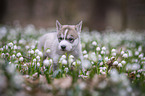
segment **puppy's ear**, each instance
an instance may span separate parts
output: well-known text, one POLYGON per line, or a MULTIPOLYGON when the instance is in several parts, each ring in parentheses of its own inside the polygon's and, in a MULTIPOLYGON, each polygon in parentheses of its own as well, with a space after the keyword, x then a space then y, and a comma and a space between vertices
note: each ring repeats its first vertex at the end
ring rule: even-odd
POLYGON ((80 34, 82 26, 82 21, 80 21, 79 24, 76 25, 76 29, 78 33, 79 32, 80 34))
POLYGON ((58 20, 56 20, 56 28, 58 32, 60 30, 62 26, 58 20))

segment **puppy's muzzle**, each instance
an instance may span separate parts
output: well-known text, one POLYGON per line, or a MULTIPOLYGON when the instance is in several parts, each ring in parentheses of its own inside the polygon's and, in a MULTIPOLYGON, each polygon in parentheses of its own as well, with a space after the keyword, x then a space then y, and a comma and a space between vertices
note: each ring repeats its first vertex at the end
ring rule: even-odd
POLYGON ((61 48, 64 52, 66 50, 66 46, 64 45, 62 45, 61 48))

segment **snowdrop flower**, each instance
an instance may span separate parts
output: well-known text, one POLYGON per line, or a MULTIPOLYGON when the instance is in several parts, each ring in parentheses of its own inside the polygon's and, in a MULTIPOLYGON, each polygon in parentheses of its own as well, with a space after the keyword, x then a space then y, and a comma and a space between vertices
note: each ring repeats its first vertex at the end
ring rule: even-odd
POLYGON ((109 60, 108 57, 105 57, 105 61, 107 62, 109 60))
POLYGON ((86 60, 88 58, 88 54, 87 54, 83 56, 86 60))
POLYGON ((33 45, 32 44, 31 49, 34 49, 35 47, 35 45, 33 45))
POLYGON ((143 58, 143 55, 145 54, 142 53, 137 57, 142 58, 143 58))
POLYGON ((128 58, 128 54, 124 53, 122 57, 127 58, 128 58))
POLYGON ((102 47, 102 50, 105 51, 106 51, 106 47, 102 47))
POLYGON ((43 62, 43 63, 45 66, 49 66, 50 64, 49 60, 45 59, 43 62))
POLYGON ((68 57, 73 59, 74 57, 75 56, 71 55, 68 57))
POLYGON ((76 62, 74 62, 71 64, 75 66, 76 64, 76 62))
POLYGON ((40 65, 39 61, 37 64, 38 68, 40 65))
POLYGON ((113 64, 114 65, 118 65, 118 61, 114 61, 113 64))
POLYGON ((21 53, 20 52, 15 55, 18 57, 22 56, 21 55, 21 53))
POLYGON ((47 48, 46 53, 50 53, 51 51, 52 50, 48 49, 47 48))
POLYGON ((79 64, 80 66, 81 62, 80 60, 76 60, 77 64, 79 64))
POLYGON ((122 64, 120 63, 119 62, 118 67, 122 67, 122 64))
POLYGON ((68 68, 65 68, 64 71, 68 72, 68 68))
POLYGON ((62 55, 62 57, 60 58, 66 59, 66 55, 62 55))
POLYGON ((128 50, 129 57, 133 56, 132 53, 132 51, 130 50, 128 50))
POLYGON ((86 54, 87 54, 87 51, 85 50, 81 53, 86 54))
POLYGON ((96 46, 98 44, 96 43, 98 42, 94 41, 93 40, 92 45, 96 46))
POLYGON ((116 49, 112 49, 111 52, 114 53, 116 52, 116 49))
POLYGON ((14 50, 18 49, 18 48, 15 44, 14 46, 14 50))
POLYGON ((44 54, 40 51, 39 50, 38 54, 41 58, 43 55, 44 54))
POLYGON ((88 69, 92 66, 91 65, 90 61, 86 60, 83 60, 82 64, 82 68, 87 69, 88 69))
POLYGON ((142 50, 142 46, 139 46, 138 49, 139 52, 143 51, 142 50))
POLYGON ((4 54, 7 56, 9 56, 9 53, 4 54))
POLYGON ((100 47, 98 47, 97 46, 96 51, 100 51, 100 47))
POLYGON ((27 44, 27 46, 25 46, 26 50, 28 50, 30 48, 27 44))
POLYGON ((36 59, 39 60, 40 60, 40 56, 36 56, 36 59))
POLYGON ((30 53, 33 54, 34 54, 34 50, 30 50, 30 53))
POLYGON ((5 57, 5 53, 1 53, 1 58, 4 58, 5 57))
POLYGON ((36 62, 36 59, 33 59, 33 62, 36 62))
POLYGON ((98 58, 100 61, 102 58, 102 57, 99 53, 98 58))
POLYGON ((126 61, 122 60, 124 61, 121 61, 122 64, 126 64, 126 61))
POLYGON ((0 51, 3 51, 3 48, 0 48, 0 51))
POLYGON ((135 51, 135 54, 136 56, 139 55, 139 51, 135 51))
POLYGON ((116 53, 115 52, 110 55, 115 56, 116 56, 116 53))
POLYGON ((9 43, 8 44, 9 47, 13 47, 13 43, 11 42, 9 43))
POLYGON ((21 57, 20 56, 19 61, 23 61, 23 57, 21 57))
POLYGON ((15 58, 15 54, 14 55, 13 53, 12 58, 15 58))
POLYGON ((103 62, 100 62, 100 66, 104 65, 103 64, 103 62))
POLYGON ((121 51, 121 55, 122 55, 126 52, 123 51, 121 51))
POLYGON ((61 63, 64 65, 67 65, 67 60, 63 59, 61 63))
POLYGON ((36 53, 38 54, 39 53, 39 49, 36 49, 35 52, 36 53))
POLYGON ((105 50, 104 52, 102 49, 101 54, 105 54, 105 50))

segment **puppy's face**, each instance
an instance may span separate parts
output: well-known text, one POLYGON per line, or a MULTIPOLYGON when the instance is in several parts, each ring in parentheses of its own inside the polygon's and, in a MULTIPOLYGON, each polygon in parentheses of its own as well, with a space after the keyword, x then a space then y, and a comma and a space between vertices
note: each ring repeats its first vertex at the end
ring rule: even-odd
MULTIPOLYGON (((57 20, 58 25, 57 23, 57 32, 58 32, 57 36, 59 44, 58 49, 59 47, 59 50, 63 51, 66 52, 64 51, 70 52, 68 51, 73 51, 76 46, 78 45, 79 41, 79 33, 82 31, 77 28, 81 26, 77 25, 61 25, 57 20)), ((82 25, 82 22, 81 23, 82 25)))

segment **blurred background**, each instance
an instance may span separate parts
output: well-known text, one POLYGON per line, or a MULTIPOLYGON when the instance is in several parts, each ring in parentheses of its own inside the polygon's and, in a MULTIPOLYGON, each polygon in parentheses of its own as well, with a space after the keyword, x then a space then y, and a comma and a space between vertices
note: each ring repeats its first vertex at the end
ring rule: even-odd
POLYGON ((55 21, 58 20, 63 24, 76 24, 83 20, 83 25, 84 29, 86 27, 90 30, 95 30, 102 31, 106 29, 107 28, 112 28, 117 31, 122 31, 128 28, 134 30, 141 31, 145 29, 145 0, 0 0, 0 24, 6 24, 11 25, 19 21, 22 26, 25 26, 29 24, 33 24, 37 27, 45 27, 43 28, 55 27, 55 21))

